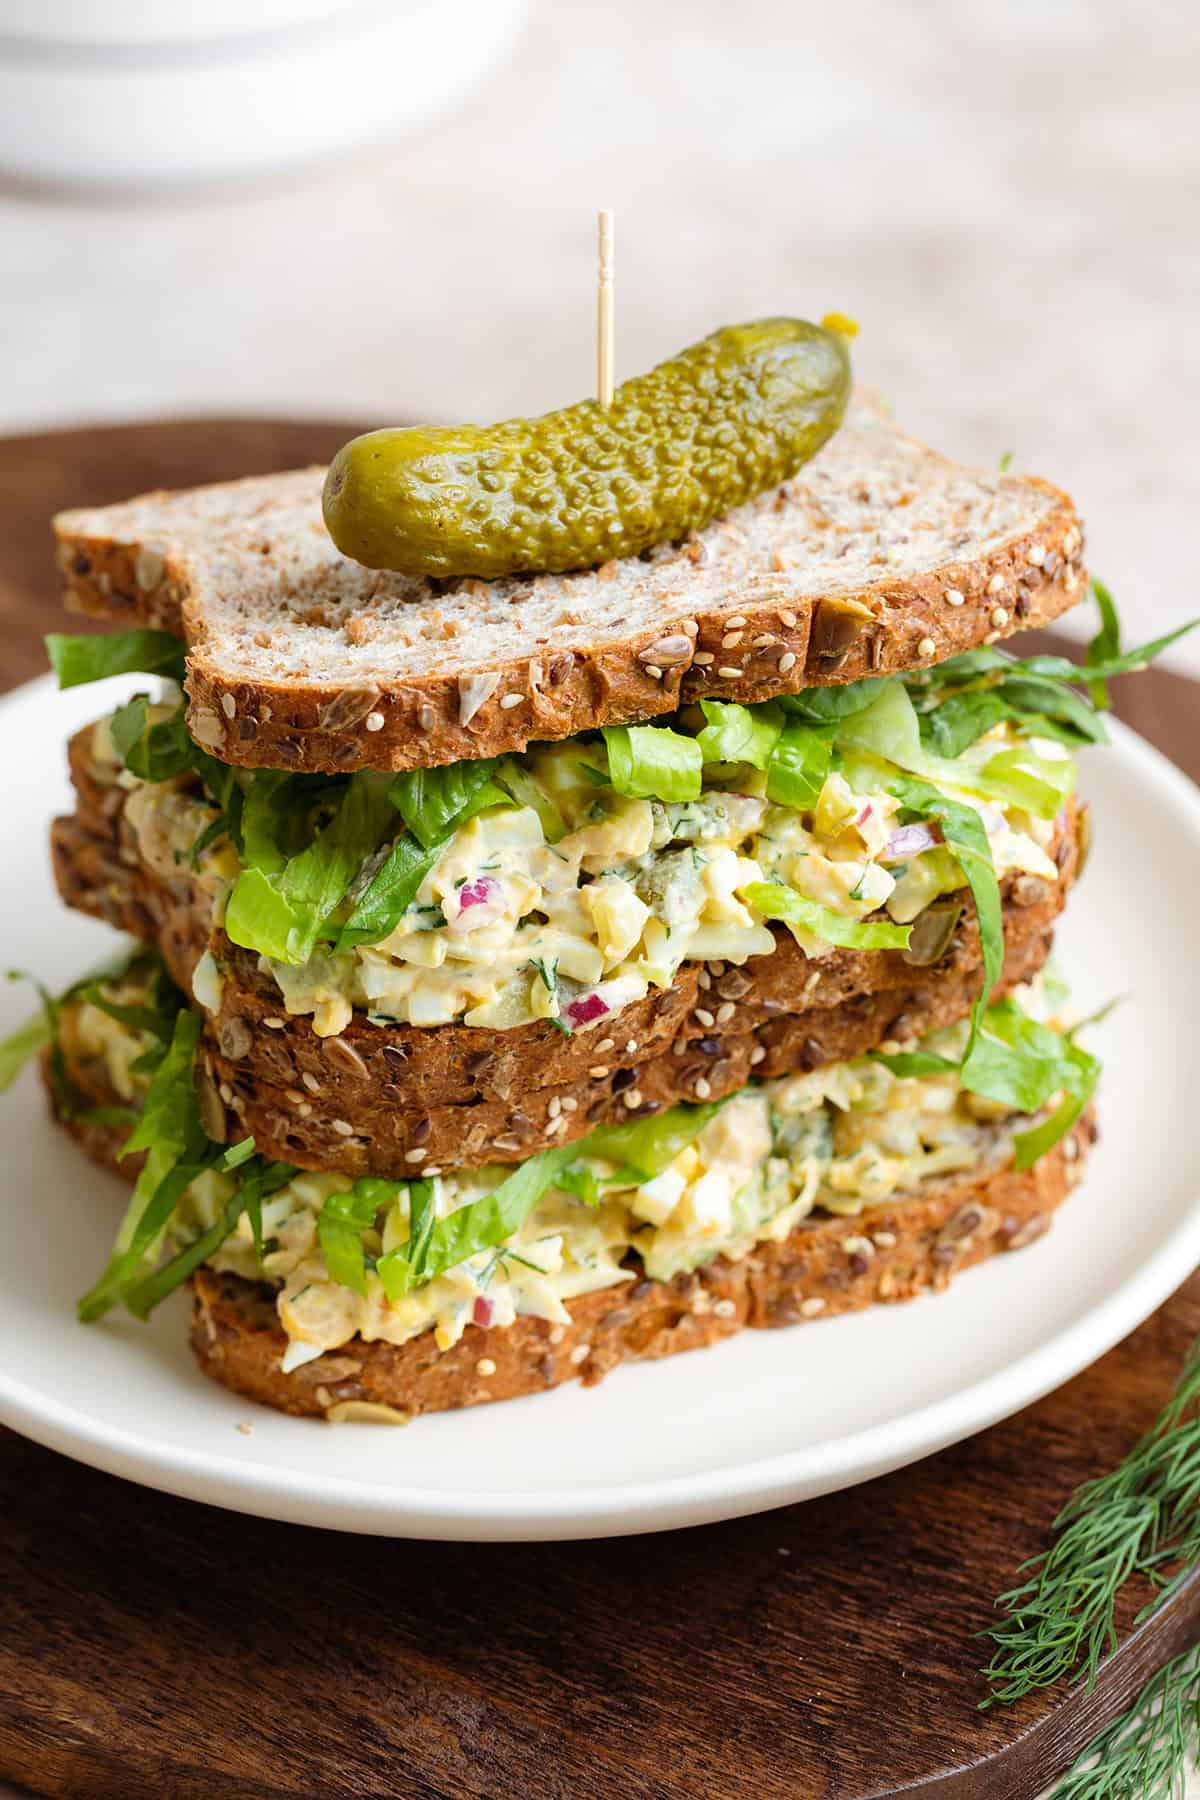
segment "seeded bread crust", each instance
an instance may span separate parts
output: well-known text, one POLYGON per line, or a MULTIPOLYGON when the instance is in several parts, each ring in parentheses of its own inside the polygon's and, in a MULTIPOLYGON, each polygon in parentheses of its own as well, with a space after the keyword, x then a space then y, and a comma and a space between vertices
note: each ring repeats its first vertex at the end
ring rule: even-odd
MULTIPOLYGON (((278 1365, 287 1345, 269 1288, 202 1267, 193 1278, 192 1347, 203 1370, 222 1385, 261 1404, 295 1415, 331 1418, 407 1417, 543 1392, 575 1377, 592 1387, 622 1361, 655 1359, 720 1342, 742 1329, 785 1326, 944 1290, 955 1274, 1001 1251, 1020 1249, 1045 1234, 1054 1212, 1081 1179, 1088 1151, 1098 1135, 1090 1108, 1059 1145, 1023 1174, 1011 1167, 1011 1130, 997 1127, 993 1159, 980 1170, 929 1181, 913 1192, 852 1218, 816 1218, 805 1221, 781 1244, 763 1243, 738 1263, 724 1258, 665 1283, 641 1279, 571 1301, 568 1326, 525 1317, 506 1329, 469 1326, 457 1346, 440 1353, 429 1331, 401 1346, 357 1339, 284 1376, 278 1365)), ((70 1122, 66 1127, 93 1159, 113 1168, 117 1132, 70 1122)))
MULTIPOLYGON (((303 1167, 400 1178, 426 1169, 522 1159, 549 1145, 576 1140, 598 1123, 647 1116, 675 1102, 720 1099, 750 1080, 798 1072, 864 1052, 892 1039, 904 1042, 965 1016, 979 988, 981 959, 977 921, 969 897, 945 957, 929 968, 912 967, 899 952, 837 951, 811 962, 782 930, 775 953, 738 968, 684 964, 671 987, 651 994, 590 1031, 565 1037, 545 1021, 496 1032, 450 1024, 435 1029, 374 1025, 357 1014, 339 1037, 319 1039, 306 1017, 286 1017, 280 997, 253 957, 210 930, 189 879, 182 875, 171 892, 105 836, 68 817, 54 822, 52 841, 56 877, 65 902, 160 946, 173 977, 186 992, 199 954, 210 945, 222 975, 221 1007, 207 1020, 200 1067, 206 1122, 217 1140, 253 1135, 262 1151, 303 1167)), ((999 993, 1033 976, 1049 954, 1052 927, 1078 870, 1085 814, 1070 813, 1057 843, 1058 883, 1018 875, 1002 882, 1006 953, 999 993)))
POLYGON ((900 433, 869 400, 859 397, 840 431, 799 475, 679 544, 572 575, 434 582, 367 570, 338 554, 320 519, 321 468, 60 514, 55 524, 64 596, 76 611, 175 631, 188 644, 189 729, 206 750, 230 764, 306 771, 399 770, 505 753, 605 724, 649 719, 706 695, 755 702, 810 686, 922 667, 1023 628, 1045 625, 1085 593, 1081 525, 1069 497, 1037 478, 965 470, 900 433))

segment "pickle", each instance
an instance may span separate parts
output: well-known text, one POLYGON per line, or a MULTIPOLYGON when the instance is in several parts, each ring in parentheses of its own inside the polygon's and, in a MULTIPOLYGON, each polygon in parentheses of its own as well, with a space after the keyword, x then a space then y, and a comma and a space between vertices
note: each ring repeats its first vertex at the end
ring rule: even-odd
POLYGON ((780 318, 725 328, 616 390, 611 408, 589 400, 535 420, 513 420, 493 426, 419 427, 376 430, 356 438, 339 450, 328 472, 323 499, 325 522, 338 549, 361 564, 418 576, 496 578, 521 572, 559 572, 590 567, 682 537, 790 476, 819 450, 841 422, 850 390, 849 358, 843 334, 805 321, 780 318))

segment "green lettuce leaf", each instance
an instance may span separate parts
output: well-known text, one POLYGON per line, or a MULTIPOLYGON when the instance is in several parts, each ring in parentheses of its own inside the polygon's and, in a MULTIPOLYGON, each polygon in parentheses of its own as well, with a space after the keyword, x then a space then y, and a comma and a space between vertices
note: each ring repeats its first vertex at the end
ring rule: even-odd
POLYGON ((985 687, 954 690, 931 709, 919 714, 921 742, 930 753, 950 761, 998 724, 1009 720, 1026 735, 1054 739, 1073 747, 1091 743, 1107 743, 1107 734, 1100 720, 1074 691, 1064 685, 1041 678, 1013 677, 985 687))
POLYGON ((186 731, 183 706, 174 712, 170 718, 150 723, 148 697, 139 694, 117 710, 109 721, 113 744, 127 769, 142 780, 157 783, 178 776, 196 767, 196 747, 186 731))
MULTIPOLYGON (((1100 623, 1098 630, 1088 645, 1085 659, 1088 665, 1095 666, 1120 658, 1121 652, 1121 629, 1118 613, 1111 593, 1103 583, 1093 577, 1091 584, 1091 592, 1099 613, 1100 623)), ((1092 679, 1088 684, 1093 705, 1100 711, 1110 708, 1111 699, 1107 683, 1104 679, 1092 679)))
MULTIPOLYGON (((405 1244, 381 1257, 376 1265, 389 1299, 394 1300, 431 1279, 428 1268, 437 1223, 435 1182, 431 1179, 407 1183, 410 1219, 410 1235, 405 1244)), ((379 1189, 378 1206, 391 1206, 405 1184, 376 1183, 379 1189)))
POLYGON ((781 696, 777 703, 790 717, 808 723, 821 725, 842 721, 863 711, 874 703, 883 687, 895 678, 889 677, 870 677, 856 682, 805 689, 789 695, 781 696))
POLYGON ((984 974, 983 985, 972 1010, 970 1030, 964 1058, 964 1072, 970 1067, 983 1015, 1004 963, 1004 935, 1000 892, 991 850, 982 819, 973 808, 949 798, 926 783, 900 777, 888 783, 888 791, 901 802, 901 822, 920 819, 939 823, 944 841, 953 851, 974 896, 979 925, 984 974))
POLYGON ((1057 1031, 1030 1019, 1013 999, 1007 998, 987 1008, 969 1063, 962 1065, 929 1051, 870 1054, 898 1077, 909 1078, 956 1072, 964 1088, 1022 1113, 1037 1114, 1057 1093, 1063 1096, 1053 1113, 1028 1130, 1013 1135, 1014 1160, 1017 1170, 1025 1170, 1058 1143, 1079 1117, 1094 1092, 1100 1071, 1100 1061, 1074 1042, 1074 1033, 1057 1031))
POLYGON ((337 937, 335 948, 341 953, 359 944, 376 943, 391 934, 413 901, 423 880, 439 859, 444 845, 423 849, 413 838, 406 836, 398 839, 364 891, 337 937))
MULTIPOLYGON (((261 1261, 261 1200, 289 1180, 296 1172, 292 1166, 255 1157, 246 1164, 237 1187, 212 1225, 160 1267, 127 1288, 123 1295, 125 1306, 135 1316, 144 1321, 162 1300, 187 1281, 197 1268, 212 1257, 236 1228, 244 1211, 251 1218, 257 1250, 261 1261)), ((235 1157, 244 1147, 237 1146, 228 1156, 235 1157)))
POLYGON ((426 850, 444 842, 455 828, 489 804, 508 804, 508 796, 491 781, 499 766, 498 759, 482 759, 478 761, 462 761, 443 767, 426 770, 405 771, 393 779, 389 792, 392 803, 400 813, 413 836, 426 850))
POLYGON ((59 689, 66 689, 120 674, 137 673, 161 676, 182 683, 186 674, 185 651, 182 642, 172 634, 159 630, 135 629, 129 631, 98 635, 48 634, 44 640, 49 659, 57 676, 59 689))
MULTIPOLYGON (((921 722, 906 687, 898 680, 885 683, 871 707, 845 722, 838 732, 837 747, 857 749, 930 782, 948 783, 988 799, 1036 810, 1040 816, 1053 817, 1062 801, 1045 785, 1005 764, 999 755, 981 770, 931 754, 922 741, 921 722)), ((1027 762, 1029 753, 1021 751, 1019 760, 1027 762)))
POLYGON ((53 1018, 44 1006, 0 1042, 0 1093, 6 1092, 31 1060, 54 1038, 53 1018))
POLYGON ((102 1316, 146 1272, 153 1261, 170 1215, 190 1180, 220 1152, 210 1143, 201 1123, 193 1079, 194 1058, 202 1022, 201 1015, 185 1008, 176 1017, 171 1043, 152 1078, 136 1127, 120 1150, 121 1157, 144 1150, 146 1155, 107 1266, 98 1283, 79 1301, 79 1317, 87 1322, 102 1316))
MULTIPOLYGON (((98 970, 82 977, 55 997, 34 977, 21 971, 8 970, 9 981, 27 980, 39 995, 39 1010, 0 1042, 0 1093, 6 1092, 31 1060, 45 1047, 50 1046, 49 1075, 59 1113, 67 1119, 81 1116, 76 1096, 67 1077, 65 1061, 59 1041, 61 1008, 79 993, 111 1013, 113 1008, 102 1000, 102 983, 122 976, 138 955, 145 956, 148 952, 125 948, 98 970)), ((165 1035, 169 1039, 175 1014, 172 1009, 165 1017, 165 1035)))
POLYGON ((1069 1049, 1063 1082, 1064 1096, 1059 1106, 1049 1117, 1033 1128, 1014 1137, 1014 1159, 1016 1168, 1020 1171, 1027 1169, 1064 1137, 1084 1111, 1096 1087, 1101 1068, 1100 1061, 1073 1043, 1069 1049))
POLYGON ((368 884, 336 938, 336 948, 340 953, 360 944, 377 942, 389 936, 411 905, 426 875, 432 870, 456 831, 477 813, 497 803, 507 804, 510 796, 487 781, 478 787, 459 813, 451 817, 444 835, 427 848, 410 836, 398 838, 368 884))
POLYGON ((704 763, 744 763, 760 770, 767 769, 782 728, 782 715, 779 708, 769 703, 753 707, 704 699, 699 704, 707 722, 697 739, 704 763))
MULTIPOLYGON (((301 853, 284 859, 265 823, 257 817, 258 801, 249 794, 242 822, 244 835, 249 828, 258 865, 243 869, 227 902, 225 929, 232 942, 291 965, 308 962, 320 937, 333 934, 332 921, 362 865, 377 849, 395 821, 383 778, 366 772, 351 777, 331 818, 301 853)), ((262 804, 269 807, 273 795, 262 804)))
POLYGON ((908 944, 912 926, 877 920, 856 920, 845 917, 781 884, 752 882, 745 890, 745 897, 763 917, 781 922, 836 946, 860 949, 904 949, 908 944))
POLYGON ((558 807, 542 783, 516 757, 510 756, 501 760, 495 775, 495 784, 519 806, 532 809, 538 816, 546 843, 555 843, 566 834, 566 823, 558 807))
POLYGON ((609 1182, 636 1183, 650 1179, 662 1172, 703 1130, 719 1109, 719 1101, 702 1105, 677 1105, 657 1115, 630 1123, 597 1127, 575 1150, 576 1156, 598 1157, 617 1164, 617 1172, 609 1182))
POLYGON ((1164 651, 1200 625, 1199 617, 1136 649, 1113 655, 1098 652, 1095 661, 1082 668, 1064 658, 1049 656, 1037 657, 1017 666, 1036 674, 1055 676, 1068 681, 1105 681, 1119 675, 1143 671, 1164 651))
POLYGON ((1029 1115, 1041 1111, 1056 1094, 1063 1093, 1061 1103, 1048 1118, 1014 1138, 1014 1162, 1019 1171, 1028 1168, 1060 1140, 1079 1117, 1094 1090, 1100 1070, 1099 1060, 1075 1043, 1072 1034, 1058 1032, 1029 1018, 1010 998, 993 1005, 985 1016, 969 1066, 964 1066, 963 1079, 969 1090, 1029 1115))
POLYGON ((330 1274, 335 1281, 354 1290, 365 1297, 367 1293, 365 1258, 362 1233, 374 1225, 380 1208, 391 1201, 397 1190, 397 1185, 368 1177, 356 1181, 350 1189, 327 1196, 317 1220, 318 1241, 330 1274))
POLYGON ((881 1051, 870 1051, 871 1059, 884 1065, 891 1073, 901 1078, 920 1078, 947 1073, 960 1073, 960 1062, 935 1053, 919 1051, 889 1053, 881 1051))
POLYGON ((821 726, 796 723, 787 725, 777 739, 767 763, 767 796, 772 802, 804 811, 815 807, 832 764, 836 723, 821 726))
POLYGON ((694 800, 700 796, 702 783, 703 753, 697 740, 664 727, 644 726, 604 727, 603 735, 608 753, 611 786, 619 793, 630 797, 675 802, 694 800))
POLYGON ((930 753, 944 759, 953 759, 995 726, 1014 716, 1014 710, 995 687, 963 691, 953 690, 933 708, 919 714, 920 741, 930 753))
POLYGON ((1008 803, 1043 819, 1055 819, 1074 787, 1076 772, 1074 758, 1049 759, 1040 757, 1028 748, 1014 746, 991 757, 981 771, 993 795, 1004 798, 1008 803))
POLYGON ((1056 655, 1017 659, 986 645, 907 680, 921 707, 921 740, 930 753, 953 759, 986 731, 1009 719, 1027 735, 1051 736, 1071 745, 1107 742, 1107 735, 1096 712, 1109 706, 1108 678, 1145 668, 1160 652, 1195 627, 1196 620, 1136 650, 1122 653, 1119 617, 1111 593, 1102 583, 1093 582, 1092 591, 1100 616, 1100 627, 1088 646, 1084 667, 1056 655), (1075 685, 1088 682, 1091 702, 1075 691, 1075 685))
MULTIPOLYGON (((429 1281, 481 1251, 495 1247, 517 1231, 562 1170, 580 1155, 580 1145, 572 1144, 543 1151, 517 1167, 489 1194, 454 1211, 425 1229, 420 1281, 429 1281)), ((381 1255, 376 1268, 389 1299, 397 1299, 418 1282, 405 1247, 381 1255)))

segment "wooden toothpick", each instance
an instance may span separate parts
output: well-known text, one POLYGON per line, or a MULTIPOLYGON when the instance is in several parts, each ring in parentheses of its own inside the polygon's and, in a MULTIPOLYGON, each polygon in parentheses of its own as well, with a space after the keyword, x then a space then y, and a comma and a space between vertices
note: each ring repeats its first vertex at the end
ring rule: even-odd
POLYGON ((606 408, 610 407, 613 399, 614 331, 613 314, 613 264, 614 216, 611 209, 601 209, 598 214, 598 250, 597 369, 597 386, 599 403, 606 408))

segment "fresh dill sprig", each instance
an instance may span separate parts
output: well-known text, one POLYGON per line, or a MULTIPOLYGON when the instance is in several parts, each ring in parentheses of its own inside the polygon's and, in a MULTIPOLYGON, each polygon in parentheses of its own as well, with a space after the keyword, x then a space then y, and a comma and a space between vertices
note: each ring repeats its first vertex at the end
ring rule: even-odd
POLYGON ((1053 1800, 1183 1800, 1187 1767, 1200 1746, 1200 1643, 1169 1661, 1152 1677, 1133 1706, 1093 1739, 1053 1791, 1053 1800))
POLYGON ((1093 1685, 1102 1655, 1116 1647, 1115 1606, 1117 1593, 1132 1576, 1143 1576, 1163 1590, 1140 1614, 1142 1619, 1170 1594, 1200 1555, 1200 1340, 1192 1347, 1173 1396, 1148 1431, 1115 1470, 1079 1487, 1054 1521, 1052 1547, 1021 1567, 1026 1579, 995 1603, 1005 1616, 987 1632, 996 1650, 985 1676, 992 1693, 980 1704, 1009 1704, 1086 1666, 1089 1689, 1093 1685))

